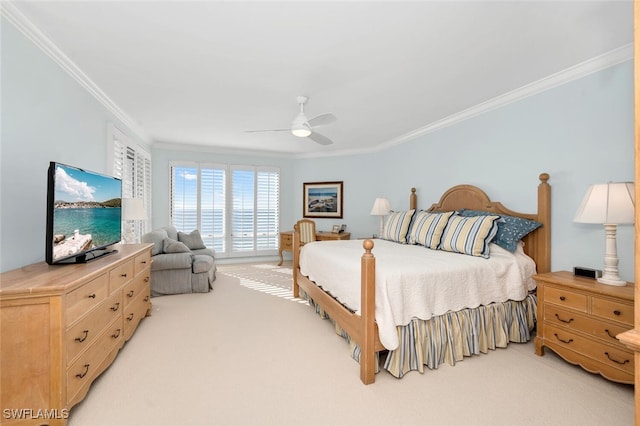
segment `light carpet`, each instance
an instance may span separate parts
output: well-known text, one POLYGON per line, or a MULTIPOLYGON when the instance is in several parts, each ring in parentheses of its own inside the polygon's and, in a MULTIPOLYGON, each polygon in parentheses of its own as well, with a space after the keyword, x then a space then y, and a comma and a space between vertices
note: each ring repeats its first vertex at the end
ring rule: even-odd
POLYGON ((360 383, 358 364, 349 357, 347 343, 334 333, 330 323, 319 318, 310 307, 286 294, 270 294, 260 288, 282 289, 286 280, 264 279, 266 275, 281 274, 274 265, 260 267, 241 265, 220 267, 213 291, 206 294, 189 294, 153 298, 152 316, 143 320, 133 337, 123 348, 114 363, 92 386, 85 400, 71 410, 69 426, 184 425, 633 425, 633 387, 610 382, 567 363, 550 351, 541 357, 535 355, 533 344, 512 344, 507 348, 468 358, 452 367, 445 365, 421 374, 413 371, 400 380, 382 371, 373 385, 365 386, 360 383))

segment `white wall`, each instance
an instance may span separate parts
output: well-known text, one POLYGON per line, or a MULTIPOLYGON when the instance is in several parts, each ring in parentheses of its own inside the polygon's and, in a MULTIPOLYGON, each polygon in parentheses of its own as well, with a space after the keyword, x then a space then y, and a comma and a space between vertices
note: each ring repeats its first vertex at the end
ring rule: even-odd
MULTIPOLYGON (((549 172, 552 189, 552 269, 557 270, 582 266, 603 269, 604 233, 602 226, 573 223, 573 217, 588 186, 593 183, 634 180, 633 89, 633 63, 629 61, 419 138, 407 143, 369 154, 335 158, 306 159, 295 162, 296 207, 302 204, 302 183, 308 181, 344 180, 344 221, 320 219, 317 227, 328 230, 334 222, 346 223, 355 236, 370 235, 378 230, 378 218, 369 216, 374 199, 381 196, 389 197, 393 209, 407 208, 410 187, 417 187, 419 207, 426 208, 451 186, 466 183, 479 186, 494 200, 503 202, 507 207, 523 212, 535 212, 539 173, 549 172)), ((634 257, 633 226, 625 225, 618 228, 618 249, 621 277, 633 282, 634 257)))
POLYGON ((0 22, 1 81, 0 188, 0 271, 10 270, 24 265, 45 260, 45 250, 47 168, 51 160, 110 175, 106 160, 107 126, 110 121, 136 140, 134 135, 101 104, 38 48, 29 41, 3 18, 0 22))

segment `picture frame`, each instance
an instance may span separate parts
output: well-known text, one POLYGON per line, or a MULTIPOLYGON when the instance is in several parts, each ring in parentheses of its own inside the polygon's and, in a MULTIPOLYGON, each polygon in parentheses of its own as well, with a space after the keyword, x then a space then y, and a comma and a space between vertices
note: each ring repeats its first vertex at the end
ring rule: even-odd
POLYGON ((332 229, 332 233, 340 233, 340 225, 333 225, 332 229))
POLYGON ((307 182, 303 183, 303 217, 308 218, 343 218, 343 181, 334 181, 332 182, 307 182))

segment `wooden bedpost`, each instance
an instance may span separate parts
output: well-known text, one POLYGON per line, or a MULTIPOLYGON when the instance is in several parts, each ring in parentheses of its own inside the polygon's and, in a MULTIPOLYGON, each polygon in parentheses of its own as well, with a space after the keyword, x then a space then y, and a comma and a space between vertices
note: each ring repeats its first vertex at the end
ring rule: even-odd
POLYGON ((299 266, 300 237, 299 234, 298 224, 296 223, 294 226, 293 236, 292 261, 292 266, 293 280, 292 285, 293 293, 293 297, 298 298, 299 296, 299 287, 297 277, 299 266))
POLYGON ((545 225, 537 231, 536 249, 537 253, 536 259, 537 273, 551 272, 551 188, 547 181, 550 177, 548 173, 541 173, 539 176, 540 182, 538 189, 538 220, 545 225))
POLYGON ((361 381, 365 384, 372 384, 375 380, 376 361, 375 352, 376 335, 375 322, 375 258, 371 251, 374 245, 372 240, 368 239, 363 242, 363 248, 366 250, 361 259, 361 300, 362 336, 362 342, 360 342, 360 375, 361 381))
POLYGON ((410 201, 410 205, 409 209, 416 209, 417 207, 417 201, 416 188, 414 187, 411 188, 410 201))

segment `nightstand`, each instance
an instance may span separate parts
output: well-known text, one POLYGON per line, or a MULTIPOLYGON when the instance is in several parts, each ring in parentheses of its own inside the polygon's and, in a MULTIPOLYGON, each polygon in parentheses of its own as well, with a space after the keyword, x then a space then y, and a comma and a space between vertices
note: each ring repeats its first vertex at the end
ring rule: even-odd
POLYGON ((337 233, 331 232, 325 232, 319 231, 317 232, 316 233, 316 240, 320 241, 335 240, 349 240, 351 234, 348 232, 337 233))
POLYGON ((535 339, 535 350, 537 355, 542 356, 546 347, 552 350, 570 363, 579 365, 587 371, 599 374, 612 381, 634 384, 634 354, 616 338, 617 335, 633 328, 634 320, 634 287, 632 283, 619 287, 602 284, 593 279, 574 276, 571 272, 563 271, 540 274, 533 276, 537 283, 537 335, 535 339))

